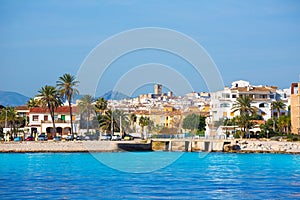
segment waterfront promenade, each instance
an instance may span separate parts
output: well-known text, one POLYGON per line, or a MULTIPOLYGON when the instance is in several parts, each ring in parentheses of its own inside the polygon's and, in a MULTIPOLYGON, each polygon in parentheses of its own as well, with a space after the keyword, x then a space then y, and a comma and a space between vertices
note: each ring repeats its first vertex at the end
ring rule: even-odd
POLYGON ((61 141, 57 142, 51 141, 24 141, 22 142, 4 142, 0 143, 0 152, 34 152, 91 152, 109 152, 122 151, 131 150, 135 148, 138 150, 151 150, 151 144, 146 144, 140 143, 137 141, 61 141))
POLYGON ((226 152, 249 153, 289 153, 300 154, 300 142, 273 141, 255 140, 240 140, 236 139, 232 140, 218 140, 196 139, 156 139, 152 140, 148 140, 147 142, 139 140, 129 141, 61 141, 57 142, 51 141, 37 141, 33 142, 29 141, 17 142, 4 142, 0 143, 0 152, 105 152, 128 151, 187 151, 185 152, 198 151, 220 152, 224 151, 226 152))

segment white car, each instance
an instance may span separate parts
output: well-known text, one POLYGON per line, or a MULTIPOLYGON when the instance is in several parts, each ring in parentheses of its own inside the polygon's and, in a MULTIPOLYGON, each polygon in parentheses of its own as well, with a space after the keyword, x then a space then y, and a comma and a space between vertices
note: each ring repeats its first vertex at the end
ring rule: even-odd
POLYGON ((107 135, 103 135, 99 138, 102 140, 111 140, 112 138, 112 136, 108 134, 107 135))
POLYGON ((113 135, 111 138, 111 140, 116 141, 121 140, 121 137, 118 135, 113 135))

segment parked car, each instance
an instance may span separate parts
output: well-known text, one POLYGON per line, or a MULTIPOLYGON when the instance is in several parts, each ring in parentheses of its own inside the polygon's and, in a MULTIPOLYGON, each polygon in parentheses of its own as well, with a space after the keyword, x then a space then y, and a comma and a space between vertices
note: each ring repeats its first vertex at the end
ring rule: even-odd
POLYGON ((67 141, 70 141, 74 140, 74 136, 72 135, 68 135, 66 138, 67 141))
POLYGON ((84 136, 84 138, 82 139, 86 140, 90 140, 90 137, 88 136, 84 136))
POLYGON ((24 140, 29 141, 35 141, 35 138, 33 136, 29 136, 24 140))
POLYGON ((17 137, 13 139, 15 140, 13 141, 17 142, 22 141, 22 138, 21 137, 17 137))
POLYGON ((86 135, 85 137, 84 135, 84 140, 97 140, 100 138, 96 135, 86 135))
POLYGON ((111 138, 111 140, 116 141, 121 140, 121 137, 118 135, 113 135, 111 138))
POLYGON ((103 135, 99 138, 102 140, 111 140, 112 136, 109 134, 105 134, 107 135, 103 135))
POLYGON ((84 137, 82 136, 78 136, 77 135, 76 140, 81 141, 79 140, 84 140, 84 137))
POLYGON ((53 139, 53 141, 61 141, 62 137, 60 136, 55 136, 53 139))
POLYGON ((125 135, 124 138, 124 140, 134 140, 134 137, 130 135, 125 135))
POLYGON ((47 135, 43 134, 42 134, 38 136, 38 141, 47 141, 48 139, 47 135))

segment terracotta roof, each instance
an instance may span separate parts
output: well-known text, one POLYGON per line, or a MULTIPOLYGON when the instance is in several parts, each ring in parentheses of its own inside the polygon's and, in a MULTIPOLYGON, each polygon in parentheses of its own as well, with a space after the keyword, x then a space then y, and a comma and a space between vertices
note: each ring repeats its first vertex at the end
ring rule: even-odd
POLYGON ((265 124, 265 121, 263 120, 249 120, 252 122, 256 123, 258 125, 265 124))
MULTIPOLYGON (((30 108, 30 113, 49 113, 49 110, 44 108, 38 107, 32 107, 34 108, 30 108)), ((55 113, 69 113, 70 111, 69 107, 67 106, 63 106, 61 107, 57 107, 59 108, 55 109, 55 113)), ((72 107, 72 109, 73 113, 77 113, 78 112, 78 108, 76 107, 72 107)))
POLYGON ((14 109, 19 110, 29 110, 28 106, 26 105, 20 105, 22 106, 18 106, 14 109))
POLYGON ((276 92, 277 87, 273 86, 270 87, 266 86, 260 87, 251 86, 249 87, 239 87, 230 89, 233 91, 244 92, 254 93, 259 92, 259 93, 264 92, 268 93, 271 92, 276 92))

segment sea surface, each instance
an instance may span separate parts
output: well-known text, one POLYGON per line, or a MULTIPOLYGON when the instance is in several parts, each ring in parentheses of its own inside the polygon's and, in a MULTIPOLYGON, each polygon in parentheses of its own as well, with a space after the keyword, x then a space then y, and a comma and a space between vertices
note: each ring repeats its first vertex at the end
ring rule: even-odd
POLYGON ((0 199, 300 199, 300 155, 268 154, 240 154, 218 153, 197 153, 161 152, 150 153, 146 152, 140 153, 122 152, 118 153, 4 153, 0 154, 0 199), (141 157, 145 158, 145 162, 141 157))

